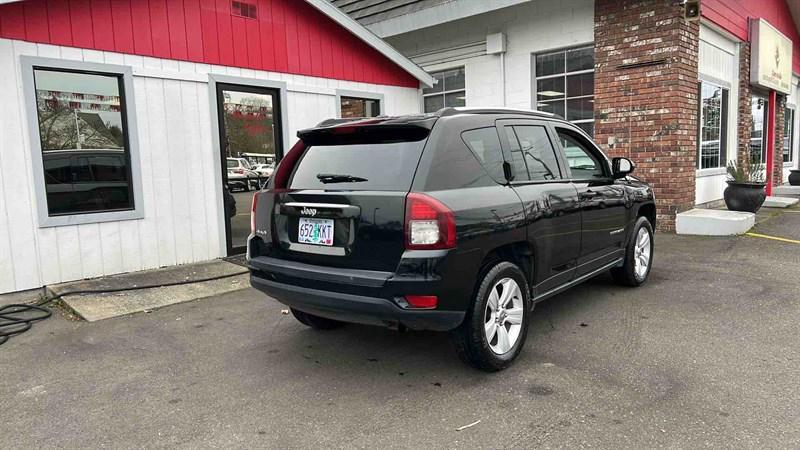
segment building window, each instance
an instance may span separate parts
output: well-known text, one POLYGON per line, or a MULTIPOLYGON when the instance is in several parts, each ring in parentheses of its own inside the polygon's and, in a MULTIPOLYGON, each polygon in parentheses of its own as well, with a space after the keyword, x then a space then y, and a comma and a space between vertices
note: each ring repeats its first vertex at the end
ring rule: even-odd
POLYGON ((445 107, 462 107, 466 105, 465 74, 464 67, 461 67, 444 71, 431 73, 436 81, 433 87, 423 89, 424 113, 434 112, 445 107))
POLYGON ((783 153, 783 163, 789 163, 793 162, 793 157, 794 129, 794 118, 795 110, 787 107, 785 110, 784 118, 783 143, 782 147, 783 153))
POLYGON ((754 95, 751 98, 751 109, 752 117, 750 135, 750 163, 757 165, 761 165, 765 163, 766 159, 766 139, 767 135, 766 130, 768 106, 768 99, 754 95))
POLYGON ((36 67, 34 71, 36 105, 48 214, 52 216, 130 210, 134 208, 124 106, 122 75, 87 73, 36 67))
POLYGON ((534 105, 537 110, 554 113, 577 125, 592 136, 594 129, 594 46, 590 46, 535 55, 535 98, 534 105))
POLYGON ((700 126, 699 135, 699 150, 698 163, 700 169, 724 167, 727 163, 726 155, 727 143, 728 89, 706 82, 700 82, 700 91, 699 122, 700 126))
POLYGON ((341 118, 376 117, 380 115, 380 100, 376 99, 340 96, 341 118))
POLYGON ((232 15, 242 17, 253 19, 257 19, 257 8, 255 4, 239 1, 233 0, 231 4, 231 11, 232 15))

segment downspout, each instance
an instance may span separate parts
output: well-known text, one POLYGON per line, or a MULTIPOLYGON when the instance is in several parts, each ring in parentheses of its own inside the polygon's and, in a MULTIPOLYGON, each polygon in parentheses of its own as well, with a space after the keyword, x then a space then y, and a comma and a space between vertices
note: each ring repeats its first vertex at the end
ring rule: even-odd
POLYGON ((502 106, 505 107, 507 102, 506 99, 506 69, 505 64, 506 42, 506 37, 504 33, 495 33, 487 35, 486 40, 486 55, 492 55, 499 54, 500 58, 500 63, 502 99, 502 106))
POLYGON ((502 106, 505 107, 507 106, 506 95, 506 73, 505 56, 505 52, 501 53, 500 52, 501 75, 502 97, 502 106))

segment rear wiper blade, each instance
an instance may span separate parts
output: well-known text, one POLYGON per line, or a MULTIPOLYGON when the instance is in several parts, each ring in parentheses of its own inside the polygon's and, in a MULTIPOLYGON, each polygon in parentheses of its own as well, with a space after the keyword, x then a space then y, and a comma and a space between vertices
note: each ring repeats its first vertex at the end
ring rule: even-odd
POLYGON ((316 175, 317 179, 323 183, 332 183, 355 182, 364 182, 368 181, 368 179, 361 177, 345 174, 329 174, 321 173, 316 175))

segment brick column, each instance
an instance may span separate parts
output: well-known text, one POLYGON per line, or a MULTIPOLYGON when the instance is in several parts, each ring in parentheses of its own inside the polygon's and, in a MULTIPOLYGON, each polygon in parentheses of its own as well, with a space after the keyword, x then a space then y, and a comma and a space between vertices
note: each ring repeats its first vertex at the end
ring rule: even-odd
POLYGON ((637 164, 635 175, 650 183, 655 188, 658 228, 664 231, 674 231, 675 214, 693 208, 695 198, 695 172, 697 156, 698 62, 699 26, 697 22, 688 22, 683 19, 683 8, 680 0, 595 0, 595 140, 612 156, 627 156, 637 164))
POLYGON ((738 143, 738 153, 736 161, 740 165, 749 162, 750 148, 750 135, 752 127, 752 92, 750 82, 750 49, 751 47, 749 42, 743 42, 740 47, 739 60, 739 85, 737 137, 738 143))

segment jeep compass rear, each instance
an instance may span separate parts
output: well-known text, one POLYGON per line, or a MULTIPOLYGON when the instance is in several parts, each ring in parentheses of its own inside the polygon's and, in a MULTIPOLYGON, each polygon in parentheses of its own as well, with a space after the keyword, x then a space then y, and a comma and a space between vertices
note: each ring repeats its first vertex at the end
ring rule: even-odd
POLYGON ((652 193, 646 185, 626 176, 633 169, 631 161, 609 163, 596 147, 570 160, 563 151, 570 137, 580 149, 590 140, 575 127, 545 115, 501 110, 466 111, 450 108, 433 115, 328 122, 298 133, 300 140, 279 164, 266 189, 254 196, 248 255, 253 286, 288 306, 299 321, 316 329, 331 329, 348 322, 403 328, 451 331, 461 358, 483 370, 500 370, 521 352, 534 299, 544 298, 609 268, 622 283, 636 286, 646 280, 652 253, 652 193), (626 186, 624 190, 595 188, 598 193, 588 201, 607 201, 601 214, 592 214, 593 227, 612 227, 616 234, 592 247, 591 261, 582 259, 584 203, 569 165, 573 160, 576 173, 594 163, 599 185, 626 186), (625 203, 616 193, 639 194, 638 201, 625 203))

